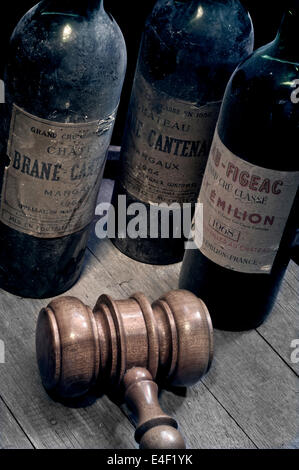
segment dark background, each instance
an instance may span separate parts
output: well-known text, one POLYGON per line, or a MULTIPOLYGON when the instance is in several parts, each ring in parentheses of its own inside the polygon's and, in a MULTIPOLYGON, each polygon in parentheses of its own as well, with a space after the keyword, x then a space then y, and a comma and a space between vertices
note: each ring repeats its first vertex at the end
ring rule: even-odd
MULTIPOLYGON (((128 70, 115 130, 112 143, 116 145, 120 144, 134 73, 142 31, 146 19, 157 0, 104 0, 106 10, 112 13, 123 32, 127 44, 128 52, 128 70)), ((255 29, 255 46, 256 48, 274 39, 282 17, 286 1, 264 0, 242 0, 243 5, 248 9, 252 17, 255 29)), ((27 10, 38 2, 35 0, 12 0, 9 2, 5 1, 5 10, 2 2, 0 17, 0 41, 1 46, 0 63, 0 77, 3 77, 3 69, 5 64, 7 48, 10 36, 19 19, 25 14, 27 10)))

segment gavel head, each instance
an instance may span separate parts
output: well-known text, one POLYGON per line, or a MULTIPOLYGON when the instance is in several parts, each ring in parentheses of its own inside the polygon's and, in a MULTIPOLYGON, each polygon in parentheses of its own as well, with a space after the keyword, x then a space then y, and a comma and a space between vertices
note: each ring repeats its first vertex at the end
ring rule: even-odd
POLYGON ((190 292, 182 290, 169 292, 151 305, 145 296, 139 292, 126 300, 115 301, 105 295, 100 297, 93 311, 76 298, 64 297, 53 300, 39 315, 36 333, 36 347, 38 364, 43 383, 46 389, 62 397, 73 397, 84 394, 94 385, 102 389, 114 386, 120 386, 127 371, 137 366, 148 369, 154 380, 178 386, 188 386, 197 382, 208 370, 211 364, 213 353, 213 329, 209 313, 204 303, 190 292))

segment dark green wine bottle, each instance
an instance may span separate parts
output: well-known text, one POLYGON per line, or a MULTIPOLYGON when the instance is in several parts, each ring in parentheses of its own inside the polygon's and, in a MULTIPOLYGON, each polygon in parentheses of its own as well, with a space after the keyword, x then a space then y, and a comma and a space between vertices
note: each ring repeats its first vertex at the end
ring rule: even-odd
POLYGON ((238 67, 228 84, 198 202, 203 203, 203 242, 199 249, 186 251, 180 279, 180 287, 191 290, 202 298, 208 305, 215 327, 230 330, 243 330, 257 327, 263 322, 271 310, 288 263, 297 226, 298 206, 299 161, 297 156, 299 117, 299 47, 298 42, 299 20, 299 0, 289 0, 287 10, 276 39, 256 52, 238 67))
POLYGON ((93 219, 97 197, 118 106, 126 68, 126 49, 122 33, 113 18, 104 11, 103 0, 87 0, 76 2, 69 0, 44 0, 29 11, 18 24, 12 36, 5 79, 6 85, 6 106, 2 111, 1 136, 1 164, 0 177, 1 199, 0 224, 0 287, 16 294, 28 297, 51 297, 65 291, 77 281, 82 268, 91 219, 93 219))
MULTIPOLYGON (((169 0, 159 0, 146 24, 135 78, 122 148, 122 171, 115 188, 113 204, 117 209, 119 195, 126 196, 128 206, 135 203, 145 203, 148 214, 148 234, 132 238, 125 234, 122 227, 118 227, 120 235, 113 242, 122 252, 139 261, 155 264, 166 264, 181 261, 184 250, 184 237, 179 235, 181 227, 175 227, 175 221, 183 203, 194 204, 197 199, 225 88, 232 73, 241 60, 248 56, 253 50, 253 30, 250 17, 238 0, 169 0), (163 238, 160 221, 156 238, 150 237, 149 213, 154 204, 179 204, 177 211, 169 211, 170 221, 170 237, 163 238)), ((133 223, 134 216, 127 215, 127 224, 133 223)))

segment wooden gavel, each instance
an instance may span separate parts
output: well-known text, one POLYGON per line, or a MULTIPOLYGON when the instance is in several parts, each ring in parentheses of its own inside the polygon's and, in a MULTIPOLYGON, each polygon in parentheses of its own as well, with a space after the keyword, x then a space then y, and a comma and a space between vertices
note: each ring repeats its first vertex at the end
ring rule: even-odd
POLYGON ((36 347, 38 364, 44 387, 62 398, 73 397, 85 394, 94 386, 102 390, 117 387, 137 417, 138 424, 136 429, 135 438, 142 449, 158 449, 185 448, 184 440, 178 430, 176 421, 164 413, 160 407, 158 399, 158 387, 155 382, 166 383, 176 386, 189 386, 194 384, 210 369, 213 353, 213 329, 209 313, 204 303, 192 293, 182 290, 169 292, 151 305, 142 293, 133 294, 129 299, 115 301, 107 295, 101 295, 93 311, 79 300, 72 297, 63 297, 52 301, 39 315, 36 334, 36 347))

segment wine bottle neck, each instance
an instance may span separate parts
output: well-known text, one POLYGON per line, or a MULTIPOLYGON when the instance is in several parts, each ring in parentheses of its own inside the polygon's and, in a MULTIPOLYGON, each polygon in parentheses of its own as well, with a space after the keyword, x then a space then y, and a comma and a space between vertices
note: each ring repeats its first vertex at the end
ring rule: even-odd
POLYGON ((102 0, 89 0, 86 2, 89 10, 99 10, 99 9, 103 8, 104 1, 102 0))
POLYGON ((299 41, 299 0, 289 0, 289 6, 285 14, 280 27, 276 40, 278 46, 278 50, 280 57, 286 60, 294 61, 299 62, 299 49, 298 45, 299 41))

